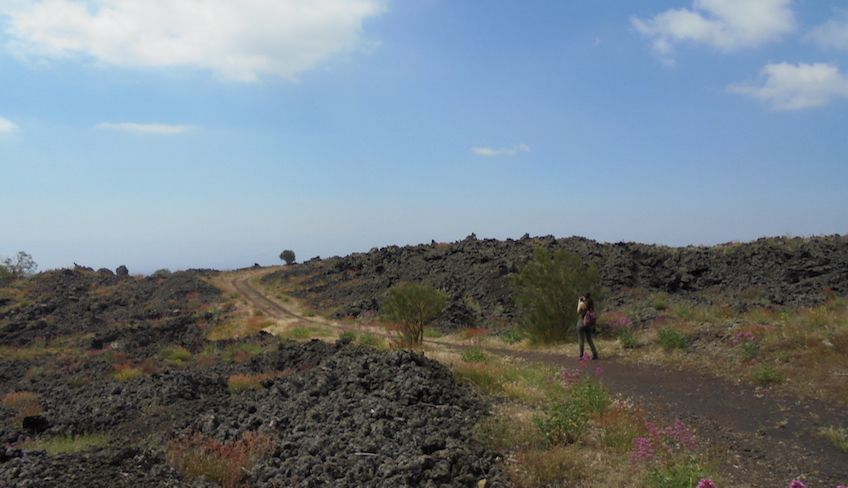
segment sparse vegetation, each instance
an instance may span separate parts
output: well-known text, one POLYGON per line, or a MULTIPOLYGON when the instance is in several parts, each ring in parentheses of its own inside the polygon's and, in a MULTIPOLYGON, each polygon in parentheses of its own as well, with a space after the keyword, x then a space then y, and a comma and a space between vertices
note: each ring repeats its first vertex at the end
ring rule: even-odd
POLYGON ((597 300, 600 290, 600 274, 594 265, 587 265, 577 256, 564 250, 559 250, 552 254, 547 249, 539 247, 535 249, 533 257, 512 280, 516 303, 521 313, 524 330, 532 343, 545 343, 570 340, 576 337, 575 328, 577 317, 576 308, 577 298, 586 291, 591 291, 597 300))
POLYGON ((144 375, 144 372, 140 369, 128 364, 123 364, 115 367, 115 372, 114 370, 113 377, 118 381, 129 381, 140 377, 144 375))
POLYGON ((169 345, 171 346, 166 346, 161 349, 159 355, 162 361, 171 366, 184 366, 192 360, 192 353, 184 347, 176 345, 169 345))
POLYGON ((464 350, 461 355, 463 361, 470 362, 482 362, 488 360, 488 355, 479 348, 473 347, 464 350))
POLYGON ((12 280, 28 276, 34 274, 38 267, 31 255, 21 250, 14 258, 4 258, 0 264, 0 285, 12 280))
POLYGON ((845 453, 848 453, 848 428, 844 427, 828 427, 822 429, 820 432, 822 436, 829 440, 836 448, 845 453))
POLYGON ((688 340, 685 334, 678 330, 668 327, 658 330, 658 342, 665 351, 671 351, 676 349, 685 350, 688 346, 688 340))
POLYGON ((753 376, 755 381, 760 384, 766 386, 781 383, 784 379, 783 375, 771 365, 765 364, 760 364, 754 369, 753 376))
POLYGON ((25 417, 38 415, 43 412, 43 408, 40 396, 34 392, 26 391, 14 391, 5 394, 0 402, 2 405, 15 411, 16 415, 14 421, 19 424, 25 417))
POLYGON ((442 313, 447 301, 447 296, 444 292, 423 284, 413 283, 403 283, 390 288, 380 305, 380 312, 383 318, 395 324, 402 344, 407 345, 421 344, 424 336, 424 326, 435 319, 442 313))
POLYGON ((186 438, 169 442, 166 451, 166 459, 174 468, 189 479, 193 480, 203 477, 216 483, 225 488, 238 488, 247 471, 259 460, 271 453, 275 445, 273 438, 260 433, 247 433, 241 439, 221 442, 215 439, 207 438, 198 433, 186 438))
POLYGON ((92 449, 107 446, 110 440, 108 434, 82 434, 78 435, 71 435, 39 438, 29 441, 23 445, 26 449, 37 450, 42 450, 52 455, 78 453, 92 449))

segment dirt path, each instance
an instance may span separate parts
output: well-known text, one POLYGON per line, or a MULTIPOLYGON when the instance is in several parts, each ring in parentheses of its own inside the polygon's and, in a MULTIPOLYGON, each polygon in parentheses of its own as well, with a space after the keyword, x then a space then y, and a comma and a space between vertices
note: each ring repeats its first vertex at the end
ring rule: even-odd
MULTIPOLYGON (((793 478, 803 478, 809 488, 833 488, 840 484, 848 484, 848 454, 843 453, 817 434, 822 427, 848 426, 848 418, 845 408, 779 394, 693 372, 629 363, 616 358, 605 358, 597 363, 604 368, 603 382, 612 391, 632 398, 652 415, 662 419, 681 419, 694 428, 699 436, 725 462, 720 466, 725 487, 782 488, 793 478)), ((250 276, 233 278, 232 285, 244 298, 270 316, 286 321, 294 321, 349 330, 357 329, 321 319, 304 317, 258 290, 250 282, 250 276)), ((485 348, 491 353, 562 367, 577 367, 576 359, 559 354, 491 348, 485 348)), ((426 344, 439 348, 460 349, 465 346, 427 339, 426 344)))

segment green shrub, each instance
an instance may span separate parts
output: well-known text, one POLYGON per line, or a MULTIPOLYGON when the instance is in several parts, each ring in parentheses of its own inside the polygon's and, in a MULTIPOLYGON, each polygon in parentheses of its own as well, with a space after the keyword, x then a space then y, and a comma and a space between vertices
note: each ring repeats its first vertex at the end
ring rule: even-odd
POLYGON ((587 379, 583 379, 569 391, 568 398, 563 401, 552 400, 543 410, 545 414, 534 417, 534 422, 549 445, 562 445, 576 442, 585 431, 590 417, 604 412, 612 402, 608 393, 598 382, 587 379))
POLYGON ((685 334, 677 330, 670 328, 664 328, 659 330, 658 335, 659 343, 664 350, 669 351, 676 349, 686 349, 688 346, 688 340, 685 334))
POLYGON ((365 333, 360 334, 359 339, 359 343, 366 346, 375 347, 379 347, 383 345, 383 339, 380 337, 370 333, 365 333))
POLYGON ((690 460, 672 463, 658 468, 654 468, 649 471, 645 480, 645 486, 649 488, 693 488, 705 474, 700 465, 690 460))
POLYGON ((461 356, 463 361, 468 362, 480 362, 487 361, 488 357, 481 349, 474 347, 463 350, 461 356))
POLYGON ((759 354, 759 345, 754 342, 743 342, 739 347, 740 353, 743 359, 749 361, 755 359, 759 354))
POLYGON ((664 294, 655 294, 651 296, 651 305, 655 310, 659 311, 663 311, 667 310, 669 306, 668 301, 668 297, 664 294))
POLYGON ((503 332, 500 337, 505 343, 510 344, 514 344, 519 342, 524 339, 524 333, 520 329, 516 328, 510 328, 503 332))
POLYGON ((182 346, 173 345, 164 347, 161 349, 159 354, 161 359, 167 364, 173 366, 181 366, 186 364, 192 360, 192 353, 182 346))
POLYGON ((768 385, 781 383, 783 380, 783 375, 772 366, 765 364, 760 364, 754 371, 754 378, 756 382, 762 385, 768 385))
POLYGON ((402 283, 389 289, 380 306, 380 313, 384 319, 397 324, 401 340, 405 344, 420 344, 423 340, 424 326, 438 317, 442 312, 447 302, 447 296, 444 292, 423 284, 411 283, 402 283))
POLYGON ((341 333, 339 337, 340 340, 344 340, 354 342, 357 336, 354 332, 346 331, 342 333, 341 333))
POLYGON ((632 330, 628 329, 621 329, 618 334, 618 339, 622 345, 626 349, 634 349, 639 347, 639 342, 632 330))
POLYGON ((821 430, 821 435, 828 439, 834 446, 844 453, 848 453, 848 428, 842 427, 841 428, 835 427, 829 427, 821 430))
POLYGON ((587 379, 583 379, 573 387, 570 393, 572 400, 578 403, 585 412, 590 415, 599 414, 606 410, 611 403, 609 393, 604 389, 600 383, 587 379))
POLYGON ((433 339, 434 338, 439 338, 443 336, 443 334, 438 328, 432 327, 425 327, 424 330, 424 337, 433 339))
POLYGON ((576 304, 579 296, 587 291, 591 291, 597 302, 600 289, 600 274, 594 265, 586 265, 579 256, 564 250, 560 250, 552 254, 546 249, 540 247, 535 249, 533 257, 518 274, 513 277, 512 283, 515 293, 515 300, 521 314, 523 328, 532 343, 545 343, 572 339, 577 336, 575 328, 577 320, 576 304))

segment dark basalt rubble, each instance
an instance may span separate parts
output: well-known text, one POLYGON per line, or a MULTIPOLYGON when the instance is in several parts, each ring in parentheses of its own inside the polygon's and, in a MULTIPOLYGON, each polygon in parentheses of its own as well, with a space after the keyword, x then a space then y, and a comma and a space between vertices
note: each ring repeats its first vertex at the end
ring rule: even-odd
POLYGON ((0 347, 34 349, 55 347, 63 353, 0 359, 0 398, 11 392, 31 392, 39 397, 43 411, 19 423, 14 409, 0 404, 0 487, 137 487, 218 486, 207 479, 188 480, 166 462, 168 446, 198 435, 222 442, 233 441, 255 431, 274 440, 274 449, 244 474, 246 487, 321 486, 425 487, 474 486, 483 478, 489 486, 504 486, 496 454, 483 448, 473 437, 474 424, 485 414, 486 404, 468 389, 455 383, 449 369, 416 353, 381 351, 347 343, 281 342, 265 333, 251 339, 206 342, 204 328, 219 319, 206 308, 221 296, 196 271, 157 278, 122 277, 79 269, 43 273, 22 286, 26 293, 0 304, 0 347), (107 444, 78 453, 50 454, 27 447, 27 440, 87 435, 106 434, 107 444), (116 364, 139 364, 150 357, 159 361, 157 370, 121 381, 114 376, 116 364), (163 347, 179 345, 199 357, 216 357, 215 361, 191 360, 182 365, 169 364, 159 356, 163 347), (227 381, 232 375, 269 375, 257 390, 230 392, 227 381), (243 346, 261 350, 243 361, 225 360, 222 351, 243 346))
POLYGON ((474 325, 488 316, 514 317, 516 312, 509 280, 532 256, 535 246, 552 250, 565 249, 598 266, 611 303, 626 301, 626 291, 635 289, 673 294, 684 299, 721 303, 742 308, 753 306, 794 306, 815 304, 823 301, 827 290, 842 294, 848 293, 848 236, 801 238, 765 238, 746 243, 732 243, 710 247, 692 246, 679 248, 633 243, 601 243, 583 238, 523 237, 517 240, 478 239, 473 234, 464 240, 448 244, 435 242, 414 246, 390 246, 342 257, 310 260, 268 275, 263 279, 268 283, 283 282, 293 276, 305 278, 301 289, 293 294, 319 304, 323 309, 334 309, 337 316, 356 316, 379 309, 379 300, 390 286, 403 281, 424 282, 448 292, 451 299, 443 320, 446 326, 474 325))

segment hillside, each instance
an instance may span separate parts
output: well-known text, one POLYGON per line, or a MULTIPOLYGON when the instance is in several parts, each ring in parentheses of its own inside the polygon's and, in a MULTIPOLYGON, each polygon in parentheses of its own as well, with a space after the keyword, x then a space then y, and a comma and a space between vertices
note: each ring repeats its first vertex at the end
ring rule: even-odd
POLYGON ((596 265, 600 271, 611 302, 618 303, 631 299, 632 290, 673 294, 684 299, 725 304, 743 309, 753 306, 795 306, 821 303, 829 289, 840 295, 848 292, 848 235, 805 238, 763 238, 749 243, 732 243, 709 247, 692 246, 679 248, 633 243, 605 244, 579 237, 563 238, 525 236, 517 240, 478 239, 473 234, 458 242, 425 244, 414 246, 389 246, 347 256, 310 260, 264 277, 266 284, 281 283, 295 276, 301 285, 293 294, 334 312, 337 317, 355 316, 379 309, 379 298, 391 285, 404 281, 424 282, 448 292, 451 300, 446 316, 447 323, 453 325, 477 324, 490 317, 513 317, 516 313, 509 280, 530 258, 535 247, 541 246, 550 250, 565 249, 596 265))

